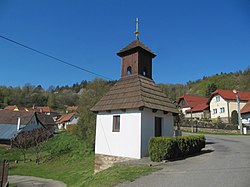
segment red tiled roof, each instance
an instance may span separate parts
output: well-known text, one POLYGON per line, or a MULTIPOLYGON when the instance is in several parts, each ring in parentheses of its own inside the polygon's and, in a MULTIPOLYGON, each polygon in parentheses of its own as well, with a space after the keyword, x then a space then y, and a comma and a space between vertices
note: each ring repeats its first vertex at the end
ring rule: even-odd
POLYGON ((23 107, 18 107, 15 105, 8 105, 10 106, 6 106, 4 109, 4 110, 17 111, 24 111, 28 112, 29 110, 27 108, 23 107))
POLYGON ((184 99, 187 107, 191 107, 193 108, 198 105, 206 105, 206 104, 208 100, 209 99, 201 96, 189 95, 190 94, 185 94, 181 96, 178 101, 178 104, 180 104, 180 102, 183 98, 184 99))
POLYGON ((62 115, 57 121, 57 123, 63 123, 68 121, 75 115, 77 114, 75 113, 67 113, 69 114, 62 115))
MULTIPOLYGON (((218 94, 219 95, 225 99, 228 100, 236 100, 236 94, 231 90, 221 90, 217 89, 217 90, 213 92, 208 102, 210 102, 210 101, 213 97, 213 96, 218 94)), ((239 97, 241 101, 246 101, 250 100, 250 92, 238 92, 239 97)))
POLYGON ((241 113, 250 113, 250 99, 241 110, 241 113))
MULTIPOLYGON (((207 109, 210 107, 206 104, 199 104, 197 105, 192 108, 192 112, 199 112, 207 109)), ((185 112, 187 113, 191 113, 191 109, 190 109, 185 112)))
POLYGON ((54 110, 53 110, 49 107, 43 106, 45 107, 40 107, 39 106, 31 108, 31 110, 34 110, 38 112, 47 113, 54 112, 54 110))
MULTIPOLYGON (((224 99, 235 100, 236 100, 236 94, 231 90, 217 90, 211 94, 213 95, 218 94, 222 96, 224 99)), ((238 93, 240 100, 249 100, 250 98, 250 92, 238 92, 238 93)))
POLYGON ((76 106, 68 106, 66 110, 69 111, 75 111, 79 108, 76 106))
POLYGON ((3 109, 6 110, 12 110, 12 111, 18 107, 15 105, 10 105, 8 106, 7 106, 3 109))

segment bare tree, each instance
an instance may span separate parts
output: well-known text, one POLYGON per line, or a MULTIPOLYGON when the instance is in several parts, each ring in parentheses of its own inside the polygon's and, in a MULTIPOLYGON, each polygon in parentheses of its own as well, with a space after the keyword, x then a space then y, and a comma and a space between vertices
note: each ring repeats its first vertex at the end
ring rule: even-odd
POLYGON ((18 148, 21 152, 23 156, 23 162, 27 161, 26 160, 26 154, 27 150, 31 145, 31 141, 29 137, 29 133, 26 131, 25 131, 18 133, 18 134, 14 139, 13 141, 12 139, 12 146, 18 148))
POLYGON ((34 152, 35 150, 36 163, 39 164, 40 162, 40 154, 43 149, 44 142, 48 140, 48 138, 52 135, 51 132, 43 128, 38 128, 40 129, 35 129, 29 132, 30 134, 30 135, 32 142, 33 145, 32 145, 34 152))

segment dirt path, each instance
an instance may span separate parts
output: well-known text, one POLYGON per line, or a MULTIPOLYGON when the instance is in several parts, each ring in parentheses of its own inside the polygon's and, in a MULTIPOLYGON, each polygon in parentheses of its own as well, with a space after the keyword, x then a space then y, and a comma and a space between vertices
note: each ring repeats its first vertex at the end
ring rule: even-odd
POLYGON ((50 179, 39 178, 37 177, 29 176, 25 176, 13 175, 8 177, 10 183, 18 185, 16 186, 19 187, 32 187, 36 186, 41 187, 67 187, 67 185, 65 183, 58 181, 50 179))

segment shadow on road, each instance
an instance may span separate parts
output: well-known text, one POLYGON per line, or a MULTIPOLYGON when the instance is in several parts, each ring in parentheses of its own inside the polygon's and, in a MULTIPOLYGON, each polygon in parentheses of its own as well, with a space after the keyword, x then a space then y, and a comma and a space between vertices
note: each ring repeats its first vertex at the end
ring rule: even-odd
POLYGON ((206 145, 216 144, 216 142, 206 142, 206 145))
POLYGON ((170 162, 172 162, 180 160, 185 160, 187 158, 194 157, 206 154, 214 152, 214 150, 208 149, 204 150, 201 151, 201 152, 190 155, 185 156, 172 159, 167 160, 170 162))

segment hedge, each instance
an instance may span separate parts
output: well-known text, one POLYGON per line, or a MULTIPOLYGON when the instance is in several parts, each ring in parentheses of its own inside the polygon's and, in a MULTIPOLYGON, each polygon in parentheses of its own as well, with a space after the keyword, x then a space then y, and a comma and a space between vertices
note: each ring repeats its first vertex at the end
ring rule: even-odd
POLYGON ((204 149, 205 145, 205 136, 201 135, 202 136, 192 136, 172 137, 154 137, 150 139, 149 144, 149 155, 151 160, 154 161, 159 162, 159 161, 171 159, 185 156, 200 152, 203 147, 204 149))

